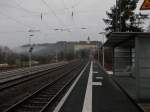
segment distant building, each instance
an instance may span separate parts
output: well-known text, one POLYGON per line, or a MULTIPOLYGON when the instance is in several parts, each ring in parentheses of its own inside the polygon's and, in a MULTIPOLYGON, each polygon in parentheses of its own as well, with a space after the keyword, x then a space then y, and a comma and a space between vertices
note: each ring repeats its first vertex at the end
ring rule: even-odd
POLYGON ((98 47, 97 46, 96 44, 76 44, 75 43, 74 48, 75 51, 84 50, 94 50, 98 47))
MULTIPOLYGON (((69 42, 65 41, 60 41, 56 43, 51 43, 35 44, 34 46, 33 55, 40 56, 55 55, 56 53, 57 51, 57 53, 64 52, 74 52, 82 50, 95 50, 99 44, 100 47, 101 45, 100 41, 98 45, 98 42, 96 41, 90 41, 90 38, 88 39, 89 41, 73 41, 69 42)), ((30 45, 24 45, 15 50, 18 53, 28 54, 29 46, 30 45)))
MULTIPOLYGON (((59 42, 59 45, 61 42, 61 47, 63 43, 67 49, 68 50, 72 50, 76 52, 76 51, 83 50, 95 50, 97 48, 98 42, 96 41, 82 41, 76 42, 78 41, 66 42, 61 41, 57 42, 57 47, 59 42)), ((99 45, 101 45, 100 42, 99 45)), ((88 40, 90 40, 89 38, 88 40)))

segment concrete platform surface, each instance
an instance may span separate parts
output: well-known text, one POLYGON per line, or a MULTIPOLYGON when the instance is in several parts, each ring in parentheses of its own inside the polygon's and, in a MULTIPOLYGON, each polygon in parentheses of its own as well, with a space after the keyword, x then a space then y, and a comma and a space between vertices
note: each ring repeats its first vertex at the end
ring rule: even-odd
POLYGON ((73 85, 68 91, 66 95, 64 96, 55 109, 54 112, 144 112, 138 108, 140 107, 138 107, 132 102, 115 83, 111 79, 98 63, 92 61, 86 66, 76 80, 73 85))

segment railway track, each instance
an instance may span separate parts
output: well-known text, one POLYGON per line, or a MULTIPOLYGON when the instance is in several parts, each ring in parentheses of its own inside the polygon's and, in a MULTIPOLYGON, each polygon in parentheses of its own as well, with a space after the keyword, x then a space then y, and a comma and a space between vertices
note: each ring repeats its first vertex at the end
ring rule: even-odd
POLYGON ((69 86, 73 81, 82 69, 83 68, 85 64, 78 64, 71 69, 62 73, 59 77, 52 82, 51 82, 38 90, 29 96, 25 98, 19 102, 15 104, 3 112, 44 112, 46 111, 51 112, 59 99, 65 92, 69 86))
POLYGON ((47 75, 51 73, 59 70, 60 69, 66 68, 64 67, 67 65, 73 66, 70 64, 74 64, 74 62, 70 62, 72 63, 62 64, 61 65, 51 68, 48 69, 47 66, 45 71, 45 69, 41 70, 41 68, 39 71, 35 71, 29 74, 25 74, 27 72, 23 73, 24 75, 18 74, 12 74, 12 76, 10 77, 6 77, 6 81, 3 81, 3 83, 0 79, 0 91, 3 91, 4 90, 12 87, 23 83, 29 81, 42 77, 45 75, 47 75), (16 76, 18 76, 17 78, 13 78, 16 76))
POLYGON ((13 79, 16 79, 30 75, 41 72, 52 69, 66 65, 68 63, 59 63, 59 65, 57 64, 50 64, 37 66, 29 68, 25 68, 13 70, 5 72, 0 73, 0 84, 4 82, 6 82, 13 79))
POLYGON ((47 70, 34 73, 29 75, 25 75, 21 77, 6 81, 2 83, 0 83, 0 91, 7 89, 16 85, 18 85, 27 81, 28 81, 44 76, 42 75, 47 75, 47 74, 58 70, 64 67, 65 66, 61 66, 47 70))

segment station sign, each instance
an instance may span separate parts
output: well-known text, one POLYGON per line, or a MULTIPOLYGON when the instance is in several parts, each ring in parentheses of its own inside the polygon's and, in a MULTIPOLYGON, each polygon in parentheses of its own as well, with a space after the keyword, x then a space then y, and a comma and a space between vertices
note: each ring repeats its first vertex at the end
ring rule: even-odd
POLYGON ((144 1, 140 9, 141 10, 150 10, 150 0, 144 0, 144 1))

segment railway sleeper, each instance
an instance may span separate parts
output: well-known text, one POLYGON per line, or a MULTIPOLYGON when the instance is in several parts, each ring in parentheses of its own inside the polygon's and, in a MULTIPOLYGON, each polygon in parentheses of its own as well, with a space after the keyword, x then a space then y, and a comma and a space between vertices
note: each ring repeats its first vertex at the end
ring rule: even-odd
POLYGON ((38 98, 40 97, 36 98, 30 99, 30 101, 36 101, 43 102, 47 102, 49 100, 46 98, 38 98))
POLYGON ((25 106, 21 106, 23 107, 17 108, 18 109, 14 111, 17 112, 38 112, 41 108, 42 107, 37 107, 29 106, 31 107, 27 106, 29 107, 25 106))
POLYGON ((33 103, 24 104, 21 106, 26 107, 34 107, 32 108, 37 107, 43 107, 46 103, 47 105, 47 102, 43 102, 35 103, 31 102, 33 103))

